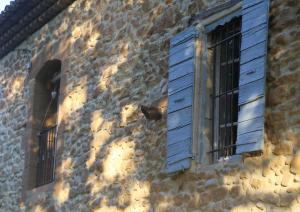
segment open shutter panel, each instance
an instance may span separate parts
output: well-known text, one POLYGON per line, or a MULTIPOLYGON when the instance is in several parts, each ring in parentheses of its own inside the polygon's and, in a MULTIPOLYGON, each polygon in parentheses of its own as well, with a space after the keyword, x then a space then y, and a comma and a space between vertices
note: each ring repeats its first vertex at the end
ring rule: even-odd
POLYGON ((248 152, 254 152, 263 150, 264 138, 263 140, 264 132, 264 121, 265 99, 265 84, 267 52, 268 22, 269 0, 243 0, 242 23, 242 35, 241 52, 239 89, 239 105, 238 128, 237 144, 236 153, 240 154, 248 152))
POLYGON ((166 164, 168 173, 171 173, 189 168, 191 164, 192 150, 192 111, 194 84, 194 71, 195 49, 195 40, 197 36, 197 32, 194 27, 190 27, 178 34, 171 39, 171 42, 169 56, 169 73, 168 96, 168 114, 167 151, 167 160, 166 164))

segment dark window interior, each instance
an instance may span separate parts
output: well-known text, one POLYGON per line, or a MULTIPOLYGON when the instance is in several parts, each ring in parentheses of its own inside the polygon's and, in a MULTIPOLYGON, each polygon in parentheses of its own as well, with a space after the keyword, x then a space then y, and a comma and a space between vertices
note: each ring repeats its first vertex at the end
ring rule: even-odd
POLYGON ((240 61, 241 32, 241 18, 234 18, 229 22, 222 26, 219 26, 209 34, 210 48, 213 53, 213 76, 214 80, 213 105, 213 135, 212 154, 214 160, 226 157, 235 154, 235 147, 237 136, 238 106, 240 61))

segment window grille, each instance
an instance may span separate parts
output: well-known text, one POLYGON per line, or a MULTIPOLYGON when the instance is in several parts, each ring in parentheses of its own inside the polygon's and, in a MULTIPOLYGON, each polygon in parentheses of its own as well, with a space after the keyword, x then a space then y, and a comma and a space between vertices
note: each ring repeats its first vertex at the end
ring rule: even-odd
POLYGON ((212 45, 208 48, 213 54, 213 77, 214 81, 213 96, 213 117, 212 150, 213 160, 216 160, 230 156, 235 154, 236 148, 235 148, 237 136, 238 108, 239 83, 240 61, 241 32, 241 18, 234 18, 223 26, 219 26, 209 34, 209 40, 212 45))
POLYGON ((58 127, 54 126, 53 127, 45 129, 42 130, 38 136, 39 146, 39 154, 37 168, 37 181, 36 187, 41 186, 50 183, 54 181, 55 156, 56 138, 56 132, 57 128, 58 127))

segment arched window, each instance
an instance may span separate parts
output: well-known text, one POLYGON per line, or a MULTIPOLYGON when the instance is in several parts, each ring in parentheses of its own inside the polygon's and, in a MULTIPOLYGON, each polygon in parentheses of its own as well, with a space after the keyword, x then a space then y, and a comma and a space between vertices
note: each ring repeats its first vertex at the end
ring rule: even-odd
POLYGON ((33 90, 32 111, 31 119, 30 152, 29 159, 30 169, 28 174, 29 182, 31 188, 40 186, 53 182, 55 175, 55 158, 57 135, 57 120, 59 104, 60 79, 61 71, 61 62, 58 60, 50 60, 52 61, 47 61, 37 74, 34 80, 33 90))

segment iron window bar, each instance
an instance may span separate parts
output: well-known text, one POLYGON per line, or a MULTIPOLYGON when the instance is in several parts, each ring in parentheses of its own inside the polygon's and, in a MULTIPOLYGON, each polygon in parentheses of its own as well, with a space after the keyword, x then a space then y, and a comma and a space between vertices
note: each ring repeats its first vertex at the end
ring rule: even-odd
POLYGON ((240 91, 236 88, 234 89, 229 90, 226 92, 224 92, 220 94, 212 96, 214 98, 216 98, 220 97, 224 95, 232 95, 240 93, 238 92, 240 91))
POLYGON ((235 58, 237 59, 229 60, 226 62, 220 64, 223 65, 235 63, 239 62, 239 58, 235 58))
POLYGON ((36 180, 36 187, 41 186, 50 183, 54 181, 55 159, 55 154, 57 135, 57 127, 56 125, 50 128, 42 129, 38 135, 39 149, 36 180))
POLYGON ((232 126, 237 126, 237 122, 232 122, 234 123, 229 123, 218 125, 221 127, 219 128, 224 128, 232 126))
POLYGON ((234 144, 226 146, 222 147, 224 148, 218 149, 214 149, 210 151, 206 152, 208 153, 212 153, 222 151, 222 150, 234 147, 247 145, 256 143, 256 141, 252 141, 254 142, 249 142, 242 144, 234 144))
POLYGON ((235 37, 239 36, 240 38, 241 34, 241 31, 240 31, 236 33, 220 41, 219 41, 208 47, 208 49, 212 49, 220 45, 229 40, 234 38, 235 37))

